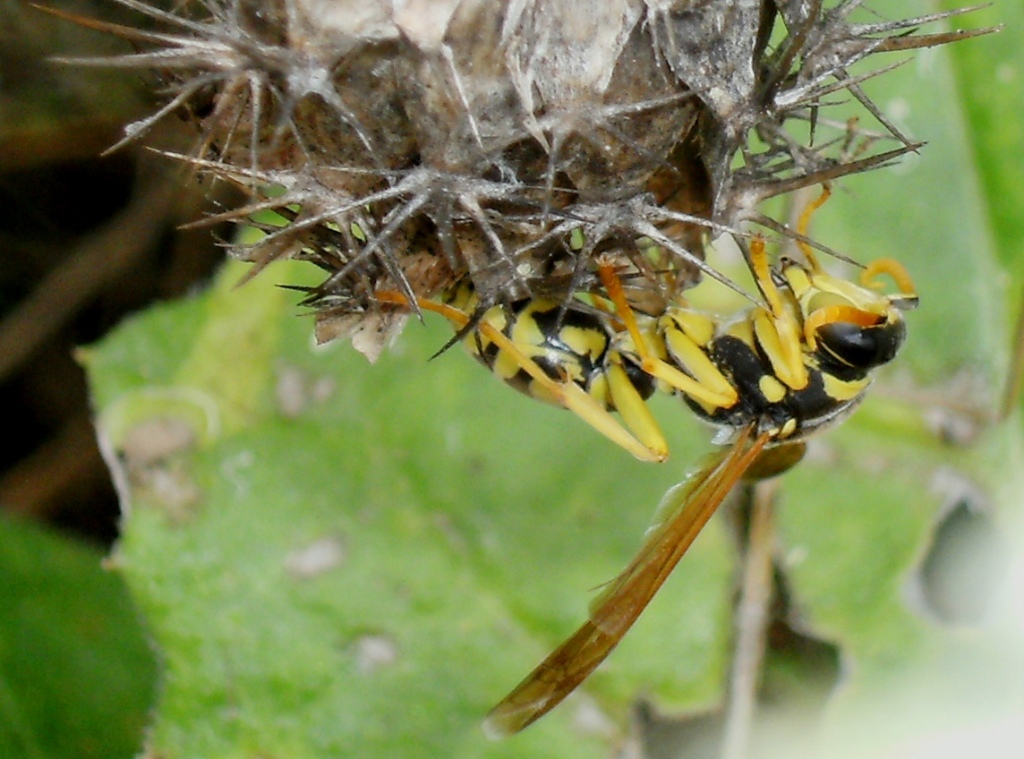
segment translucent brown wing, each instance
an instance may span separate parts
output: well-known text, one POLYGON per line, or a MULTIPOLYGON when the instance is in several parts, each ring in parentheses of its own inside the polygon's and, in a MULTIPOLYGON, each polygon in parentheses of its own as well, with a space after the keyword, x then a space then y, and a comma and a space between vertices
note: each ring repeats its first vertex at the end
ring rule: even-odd
POLYGON ((607 585, 591 605, 590 619, 554 651, 488 714, 483 727, 492 736, 510 735, 521 730, 551 710, 585 680, 616 646, 639 616, 733 486, 750 466, 767 443, 769 435, 765 433, 752 440, 750 428, 743 431, 730 449, 712 455, 702 468, 667 494, 659 511, 660 518, 652 527, 640 551, 623 572, 607 585))

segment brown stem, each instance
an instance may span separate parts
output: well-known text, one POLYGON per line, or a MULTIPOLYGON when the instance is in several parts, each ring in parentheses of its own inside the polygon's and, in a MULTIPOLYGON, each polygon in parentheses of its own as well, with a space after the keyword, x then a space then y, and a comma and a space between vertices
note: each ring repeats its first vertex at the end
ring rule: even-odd
POLYGON ((765 639, 773 590, 773 560, 774 548, 773 505, 777 490, 777 480, 773 479, 753 485, 751 496, 751 509, 740 596, 735 615, 736 641, 724 729, 722 759, 743 759, 747 756, 765 647, 765 639))

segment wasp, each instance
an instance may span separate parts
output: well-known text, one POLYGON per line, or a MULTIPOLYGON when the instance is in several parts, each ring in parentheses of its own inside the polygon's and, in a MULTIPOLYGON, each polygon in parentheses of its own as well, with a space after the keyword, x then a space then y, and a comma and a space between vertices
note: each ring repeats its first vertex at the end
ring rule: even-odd
MULTIPOLYGON (((881 259, 866 267, 857 283, 826 273, 807 242, 798 242, 804 261, 783 258, 770 267, 764 240, 756 235, 750 243, 749 264, 763 302, 723 320, 695 310, 680 302, 666 306, 661 314, 640 313, 631 306, 613 263, 600 262, 596 272, 603 289, 594 309, 576 308, 556 299, 536 298, 484 309, 469 284, 455 285, 438 300, 418 300, 419 307, 445 316, 463 333, 469 350, 503 381, 535 398, 568 408, 613 441, 643 460, 663 461, 668 453, 665 440, 645 401, 658 390, 678 395, 698 416, 720 429, 718 442, 727 443, 684 482, 669 492, 637 556, 591 603, 588 620, 542 662, 489 713, 484 726, 494 736, 518 732, 556 706, 594 671, 626 634, 733 486, 743 478, 755 480, 781 473, 801 459, 807 436, 845 417, 862 399, 875 369, 893 359, 906 337, 903 313, 917 305, 917 294, 907 271, 894 259, 881 259), (893 295, 879 291, 876 277, 890 275, 898 290, 893 295)), ((805 238, 810 216, 828 197, 828 188, 800 216, 797 239, 805 238)), ((409 307, 404 295, 381 291, 379 302, 409 307)))

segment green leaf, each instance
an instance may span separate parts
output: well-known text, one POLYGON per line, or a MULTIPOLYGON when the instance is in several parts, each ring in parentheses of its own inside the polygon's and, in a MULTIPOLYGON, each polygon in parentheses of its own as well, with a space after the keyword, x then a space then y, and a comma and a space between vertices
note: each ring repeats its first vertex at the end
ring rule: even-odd
MULTIPOLYGON (((428 356, 449 337, 447 325, 411 326, 401 344, 372 366, 347 346, 314 349, 307 321, 299 320, 268 278, 232 290, 243 269, 227 267, 218 286, 199 299, 154 309, 85 354, 108 448, 119 451, 132 504, 115 558, 145 612, 165 660, 165 677, 151 743, 162 756, 277 754, 320 756, 343 750, 362 756, 587 756, 617 731, 602 722, 566 727, 589 709, 584 698, 516 741, 490 743, 479 728, 484 713, 563 635, 584 620, 589 590, 615 575, 634 550, 662 492, 681 475, 679 468, 652 472, 593 434, 578 419, 511 393, 456 349, 429 363, 428 356), (168 429, 191 430, 159 457, 143 456, 168 429), (240 407, 236 425, 217 422, 240 407)), ((717 700, 727 660, 730 549, 716 526, 684 562, 702 581, 672 583, 602 675, 594 677, 594 693, 620 719, 638 684, 679 706, 706 708, 717 700), (670 640, 673 669, 665 667, 665 641, 670 640)), ((303 272, 281 267, 277 277, 295 282, 303 272)), ((685 463, 686 440, 673 435, 685 463)))
POLYGON ((1022 60, 1018 33, 1024 24, 1024 7, 1016 3, 999 3, 980 8, 969 16, 971 23, 980 26, 1004 26, 999 33, 972 44, 955 45, 949 51, 957 97, 962 106, 964 125, 969 131, 967 148, 976 177, 979 198, 984 205, 985 220, 1000 261, 1015 278, 1012 294, 1016 297, 1024 277, 1024 221, 1019 212, 1024 199, 1024 190, 1019 177, 1019 161, 1024 152, 1024 135, 1017 126, 1019 113, 1024 106, 1024 90, 1021 86, 1022 60))
POLYGON ((31 525, 0 519, 0 756, 30 759, 127 759, 137 754, 154 688, 156 672, 152 652, 148 649, 122 579, 100 567, 100 552, 31 525))

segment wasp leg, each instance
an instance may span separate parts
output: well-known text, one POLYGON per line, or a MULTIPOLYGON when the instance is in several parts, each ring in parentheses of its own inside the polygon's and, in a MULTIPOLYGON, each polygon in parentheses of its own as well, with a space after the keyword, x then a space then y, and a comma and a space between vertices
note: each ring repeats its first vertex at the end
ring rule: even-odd
MULTIPOLYGON (((806 239, 812 216, 829 198, 831 194, 831 188, 825 183, 822 187, 822 192, 820 196, 805 207, 800 216, 797 223, 797 233, 806 239)), ((809 244, 799 239, 795 241, 813 272, 820 272, 821 268, 816 255, 809 244)))
POLYGON ((666 361, 654 355, 648 339, 643 336, 632 309, 627 300, 620 281, 612 266, 601 264, 598 272, 609 298, 616 307, 616 317, 622 321, 631 338, 635 348, 640 367, 643 371, 710 408, 729 408, 737 402, 739 396, 725 377, 681 328, 672 329, 670 347, 677 347, 686 367, 695 373, 693 378, 666 361))
POLYGON ((606 371, 608 391, 615 408, 622 417, 623 424, 640 442, 647 450, 663 459, 667 457, 668 445, 660 428, 644 398, 637 390, 621 363, 612 362, 606 371))
MULTIPOLYGON (((623 395, 622 401, 626 410, 623 416, 627 426, 620 422, 599 402, 574 382, 553 379, 511 339, 491 324, 481 321, 473 327, 510 357, 558 404, 574 413, 607 438, 641 460, 659 462, 668 458, 667 445, 659 431, 655 436, 650 434, 650 424, 654 424, 653 417, 643 418, 643 413, 637 410, 635 401, 623 395), (635 437, 631 424, 638 424, 641 432, 635 437)), ((461 329, 469 325, 472 317, 455 307, 419 297, 416 304, 423 310, 440 314, 461 329)), ((393 291, 380 291, 375 295, 379 302, 409 307, 410 303, 406 296, 393 291)), ((613 383, 609 377, 609 384, 617 386, 611 392, 623 393, 620 382, 613 383)))
POLYGON ((800 325, 795 314, 783 304, 781 296, 771 274, 763 238, 755 236, 750 245, 750 262, 757 286, 765 298, 768 309, 759 309, 753 321, 758 342, 770 360, 776 377, 791 389, 798 390, 805 388, 809 382, 809 375, 803 357, 800 325))
MULTIPOLYGON (((917 302, 917 291, 909 274, 902 264, 891 258, 883 258, 875 261, 865 267, 860 278, 862 285, 870 289, 882 289, 875 277, 880 274, 886 274, 892 279, 903 297, 900 301, 900 307, 906 309, 914 307, 917 302)), ((812 216, 829 198, 832 193, 828 184, 822 186, 822 193, 818 198, 808 204, 801 214, 797 224, 797 232, 802 237, 807 237, 812 216)), ((797 244, 814 273, 818 274, 822 272, 819 262, 810 245, 802 240, 796 240, 797 244)))
POLYGON ((916 305, 918 298, 916 289, 910 276, 905 267, 895 259, 889 258, 882 258, 874 261, 865 267, 861 274, 861 285, 871 289, 878 289, 879 285, 875 277, 880 274, 888 275, 894 282, 903 297, 900 302, 908 306, 916 305))

